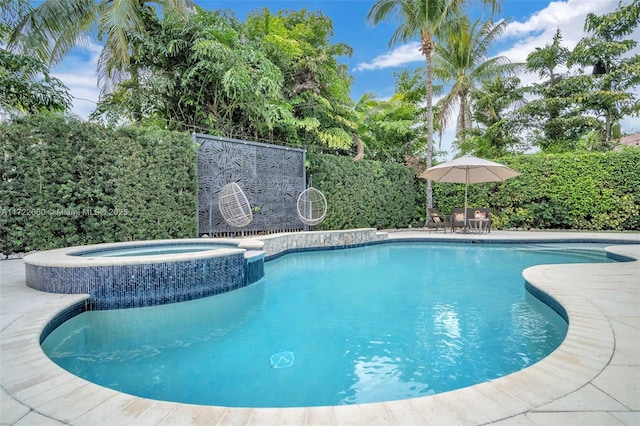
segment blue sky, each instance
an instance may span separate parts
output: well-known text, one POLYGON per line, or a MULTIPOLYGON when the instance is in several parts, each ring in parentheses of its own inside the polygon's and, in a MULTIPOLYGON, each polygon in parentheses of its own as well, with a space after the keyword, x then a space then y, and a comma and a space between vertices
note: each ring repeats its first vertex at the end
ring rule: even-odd
MULTIPOLYGON (((412 70, 424 65, 424 57, 419 53, 417 40, 389 48, 389 41, 395 29, 393 23, 382 23, 374 27, 366 23, 366 15, 376 0, 205 0, 195 1, 206 10, 231 9, 241 21, 245 21, 249 12, 267 8, 273 12, 284 9, 298 10, 304 7, 308 10, 318 10, 332 19, 334 27, 334 43, 342 42, 351 46, 354 51, 352 57, 341 57, 341 61, 347 64, 354 81, 352 87, 352 99, 357 100, 366 92, 373 92, 382 100, 394 94, 394 82, 393 73, 405 69, 412 70)), ((557 28, 562 32, 564 45, 571 49, 584 35, 583 28, 585 16, 589 13, 601 14, 611 12, 617 8, 619 0, 503 0, 501 13, 495 19, 508 18, 512 20, 504 34, 495 46, 493 55, 504 55, 514 62, 523 62, 529 52, 550 42, 557 28)), ((54 74, 66 84, 75 98, 73 112, 85 118, 95 107, 98 96, 95 66, 101 47, 96 39, 95 44, 75 51, 64 62, 54 69, 54 74)), ((640 132, 640 118, 630 118, 623 120, 623 131, 631 133, 640 132)), ((450 145, 454 132, 453 127, 445 132, 442 149, 452 154, 450 145)), ((469 13, 473 16, 479 16, 483 11, 477 0, 469 13)), ((523 82, 528 83, 537 79, 532 75, 521 75, 523 82)), ((640 33, 636 31, 635 39, 640 41, 640 33)), ((623 0, 624 5, 631 0, 623 0)))

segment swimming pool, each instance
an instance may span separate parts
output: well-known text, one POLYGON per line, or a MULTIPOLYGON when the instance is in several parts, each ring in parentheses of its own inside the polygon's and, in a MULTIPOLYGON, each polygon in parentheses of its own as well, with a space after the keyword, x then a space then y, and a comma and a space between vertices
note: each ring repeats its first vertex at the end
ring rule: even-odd
POLYGON ((209 405, 271 407, 349 404, 409 398, 447 391, 505 375, 531 365, 551 352, 562 341, 568 324, 555 312, 525 291, 521 274, 525 267, 542 263, 608 262, 603 252, 595 253, 575 247, 567 253, 541 246, 403 243, 378 245, 345 250, 298 253, 267 262, 265 278, 255 285, 211 298, 159 307, 105 312, 86 312, 63 324, 46 339, 42 347, 54 361, 71 372, 108 387, 143 397, 209 405), (280 369, 272 360, 281 353, 287 361, 280 369))

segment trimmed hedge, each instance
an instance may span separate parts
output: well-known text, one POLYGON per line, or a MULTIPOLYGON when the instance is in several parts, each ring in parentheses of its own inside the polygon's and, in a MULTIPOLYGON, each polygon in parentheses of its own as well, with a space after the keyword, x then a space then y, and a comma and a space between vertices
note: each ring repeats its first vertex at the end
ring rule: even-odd
MULTIPOLYGON (((640 230, 640 150, 630 149, 620 152, 595 153, 538 154, 497 159, 501 163, 521 172, 521 176, 499 183, 469 184, 469 207, 489 207, 493 209, 494 227, 505 229, 548 229, 603 230, 640 230)), ((434 205, 446 213, 464 204, 464 184, 434 183, 434 205)))
POLYGON ((323 192, 327 199, 328 208, 325 220, 313 229, 342 229, 371 227, 380 229, 391 228, 406 228, 410 226, 421 226, 425 222, 420 223, 418 214, 423 198, 420 194, 420 186, 413 170, 402 165, 364 160, 355 162, 349 157, 326 154, 315 154, 309 158, 309 166, 307 172, 312 175, 313 186, 323 192))
POLYGON ((111 129, 60 115, 31 115, 0 125, 0 150, 3 154, 0 172, 0 217, 1 227, 0 236, 3 250, 18 252, 86 244, 131 240, 194 237, 196 221, 196 167, 193 140, 188 134, 136 127, 111 129))
MULTIPOLYGON (((147 239, 193 237, 196 231, 197 203, 196 148, 189 134, 137 127, 111 129, 60 115, 39 115, 20 118, 0 125, 0 147, 3 157, 0 170, 0 240, 3 250, 17 252, 95 243, 147 239)), ((521 176, 499 183, 474 184, 469 186, 469 207, 492 207, 495 229, 640 230, 640 149, 630 149, 620 152, 575 154, 531 155, 496 159, 521 172, 521 176)), ((313 175, 313 185, 324 193, 329 204, 326 220, 313 229, 341 229, 371 227, 381 229, 423 226, 425 219, 425 180, 416 177, 413 169, 401 165, 363 160, 354 162, 348 157, 325 154, 309 155, 308 173, 313 175)), ((434 183, 434 205, 444 214, 464 205, 464 184, 434 183)))

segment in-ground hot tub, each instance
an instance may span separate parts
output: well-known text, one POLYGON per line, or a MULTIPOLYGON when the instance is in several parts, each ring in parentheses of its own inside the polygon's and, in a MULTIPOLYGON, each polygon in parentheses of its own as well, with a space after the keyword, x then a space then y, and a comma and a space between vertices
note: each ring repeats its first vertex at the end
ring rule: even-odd
POLYGON ((126 308, 150 306, 196 299, 237 289, 257 281, 264 276, 264 261, 263 242, 256 240, 206 239, 183 239, 128 242, 71 247, 35 253, 25 257, 26 280, 28 287, 47 292, 73 294, 89 294, 88 309, 93 310, 126 308))

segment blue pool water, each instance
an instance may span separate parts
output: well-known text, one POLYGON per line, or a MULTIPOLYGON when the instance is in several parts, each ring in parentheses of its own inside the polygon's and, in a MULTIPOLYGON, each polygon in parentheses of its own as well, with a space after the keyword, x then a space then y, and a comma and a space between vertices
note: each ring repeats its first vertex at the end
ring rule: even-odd
POLYGON ((43 349, 58 365, 86 379, 123 392, 149 398, 199 404, 245 407, 277 407, 352 404, 418 397, 460 388, 515 372, 544 358, 562 342, 568 325, 557 313, 525 291, 522 270, 531 265, 554 263, 607 262, 604 252, 587 250, 574 246, 569 250, 540 246, 396 243, 333 251, 316 251, 286 255, 265 264, 265 278, 251 286, 209 298, 149 308, 86 312, 62 324, 43 342, 43 349))
POLYGON ((157 255, 176 254, 196 252, 225 248, 235 248, 235 245, 213 244, 186 244, 164 244, 148 245, 132 247, 122 247, 94 250, 90 250, 73 253, 71 254, 75 256, 86 257, 120 257, 143 256, 157 255))

